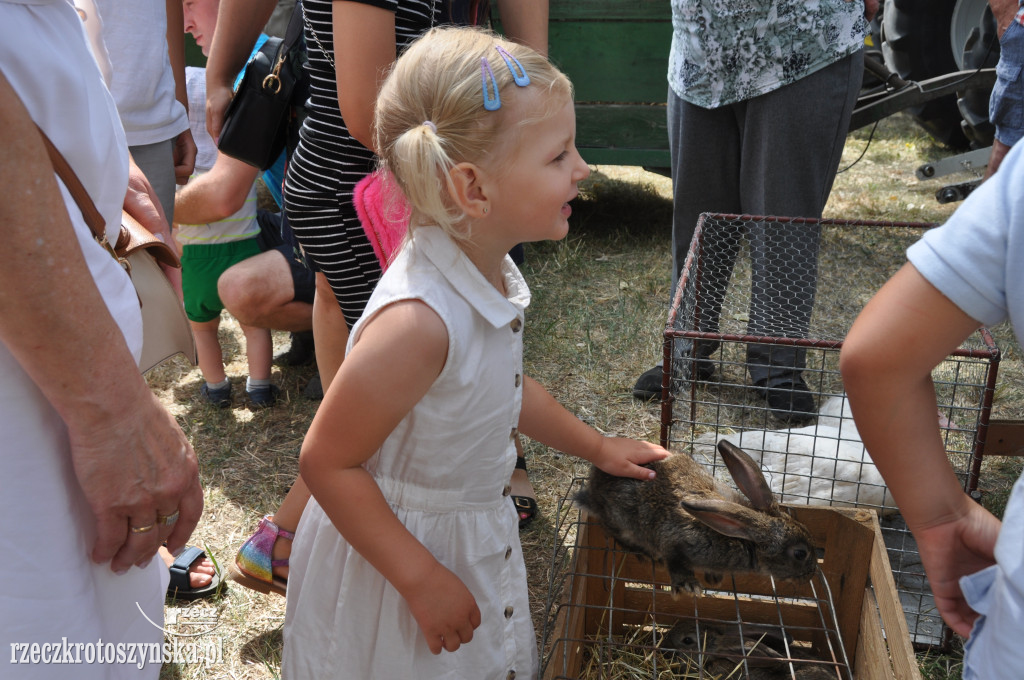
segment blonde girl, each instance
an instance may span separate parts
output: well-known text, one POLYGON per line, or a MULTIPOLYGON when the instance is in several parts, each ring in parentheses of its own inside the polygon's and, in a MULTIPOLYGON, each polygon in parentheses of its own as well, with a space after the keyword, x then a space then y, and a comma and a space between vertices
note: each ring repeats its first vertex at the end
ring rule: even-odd
POLYGON ((538 674, 537 644, 529 610, 525 569, 508 481, 516 460, 514 441, 517 431, 615 474, 648 480, 654 474, 642 465, 669 455, 655 444, 603 436, 566 411, 536 382, 522 374, 522 330, 530 290, 506 253, 517 243, 565 237, 577 184, 590 172, 574 147, 575 123, 571 86, 567 78, 533 50, 476 29, 444 28, 431 30, 398 59, 378 96, 375 120, 376 149, 411 206, 409 235, 353 329, 346 358, 312 424, 302 447, 299 467, 313 494, 299 524, 291 557, 282 676, 286 678, 530 678, 538 674))

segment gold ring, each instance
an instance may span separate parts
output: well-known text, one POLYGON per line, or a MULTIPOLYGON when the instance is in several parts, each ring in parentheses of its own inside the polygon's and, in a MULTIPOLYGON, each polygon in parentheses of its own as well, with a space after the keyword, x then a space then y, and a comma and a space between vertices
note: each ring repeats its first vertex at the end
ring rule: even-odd
POLYGON ((157 523, 167 526, 173 525, 178 519, 180 514, 180 510, 175 510, 174 512, 166 516, 158 514, 156 519, 157 523))
POLYGON ((136 534, 145 533, 150 531, 155 528, 155 524, 151 524, 146 526, 138 527, 130 527, 131 533, 136 534))

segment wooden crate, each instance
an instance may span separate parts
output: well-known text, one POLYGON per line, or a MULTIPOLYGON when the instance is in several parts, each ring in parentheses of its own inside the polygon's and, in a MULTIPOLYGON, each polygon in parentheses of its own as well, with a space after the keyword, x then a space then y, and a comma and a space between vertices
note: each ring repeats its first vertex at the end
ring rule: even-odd
MULTIPOLYGON (((546 632, 543 677, 549 680, 616 677, 609 671, 587 672, 588 656, 614 655, 616 646, 630 646, 632 630, 657 628, 662 632, 681 618, 769 625, 783 628, 799 646, 812 650, 816 657, 828 660, 837 677, 861 680, 917 680, 920 675, 874 511, 791 506, 792 513, 807 525, 819 550, 819 574, 808 584, 781 583, 756 575, 735 575, 713 591, 707 584, 701 597, 671 595, 667 570, 617 546, 585 513, 580 513, 574 549, 558 603, 552 606, 552 624, 546 632)), ((655 641, 644 647, 653 662, 648 678, 671 677, 657 651, 655 641)), ((607 659, 591 667, 608 668, 607 659)), ((745 677, 741 669, 735 677, 745 677)))

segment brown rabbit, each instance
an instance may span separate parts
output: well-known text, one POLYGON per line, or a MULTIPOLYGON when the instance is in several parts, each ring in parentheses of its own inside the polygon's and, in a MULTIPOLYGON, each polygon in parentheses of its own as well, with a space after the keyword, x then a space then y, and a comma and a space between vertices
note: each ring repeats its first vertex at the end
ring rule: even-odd
POLYGON ((717 446, 732 477, 749 502, 745 502, 733 491, 721 487, 688 455, 678 454, 647 465, 657 473, 653 481, 612 476, 594 467, 587 484, 576 496, 576 501, 599 519, 606 532, 625 547, 666 565, 674 591, 700 592, 694 569, 700 569, 711 582, 720 581, 722 571, 761 572, 785 579, 808 581, 816 569, 816 556, 808 530, 779 507, 756 463, 744 452, 724 439, 717 446))
POLYGON ((665 652, 685 658, 688 664, 699 664, 701 669, 712 677, 747 678, 751 680, 837 680, 836 669, 829 663, 813 663, 813 659, 802 650, 789 649, 789 657, 778 628, 755 624, 745 624, 742 639, 737 630, 713 624, 698 623, 692 620, 680 620, 664 636, 659 646, 665 652))

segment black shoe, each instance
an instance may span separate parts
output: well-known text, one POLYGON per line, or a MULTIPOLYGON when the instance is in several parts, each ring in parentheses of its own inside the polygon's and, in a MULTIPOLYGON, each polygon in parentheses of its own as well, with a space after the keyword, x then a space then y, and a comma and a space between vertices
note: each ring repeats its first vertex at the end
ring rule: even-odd
MULTIPOLYGON (((662 394, 663 367, 659 365, 643 373, 637 380, 633 388, 633 397, 639 400, 648 401, 660 399, 662 394)), ((715 375, 715 363, 707 359, 699 359, 695 362, 697 367, 695 381, 700 382, 709 382, 715 375)), ((687 359, 682 359, 678 362, 686 368, 692 362, 687 359)))
POLYGON ((787 425, 803 425, 816 418, 817 412, 815 401, 808 387, 802 378, 798 378, 796 383, 785 384, 768 387, 758 386, 757 390, 766 401, 771 412, 778 420, 787 425))
POLYGON ((289 349, 274 358, 275 365, 294 367, 306 365, 312 362, 315 357, 315 349, 312 331, 290 333, 291 343, 289 349))
POLYGON ((318 400, 322 400, 324 395, 321 381, 319 373, 316 373, 309 381, 303 391, 303 396, 308 399, 316 401, 318 400))
POLYGON ((200 395, 212 405, 218 408, 227 408, 231 406, 231 383, 221 388, 211 388, 208 383, 204 383, 200 388, 200 395))
POLYGON ((271 384, 264 386, 245 390, 251 405, 256 408, 269 408, 275 404, 280 394, 280 390, 276 385, 271 384))

